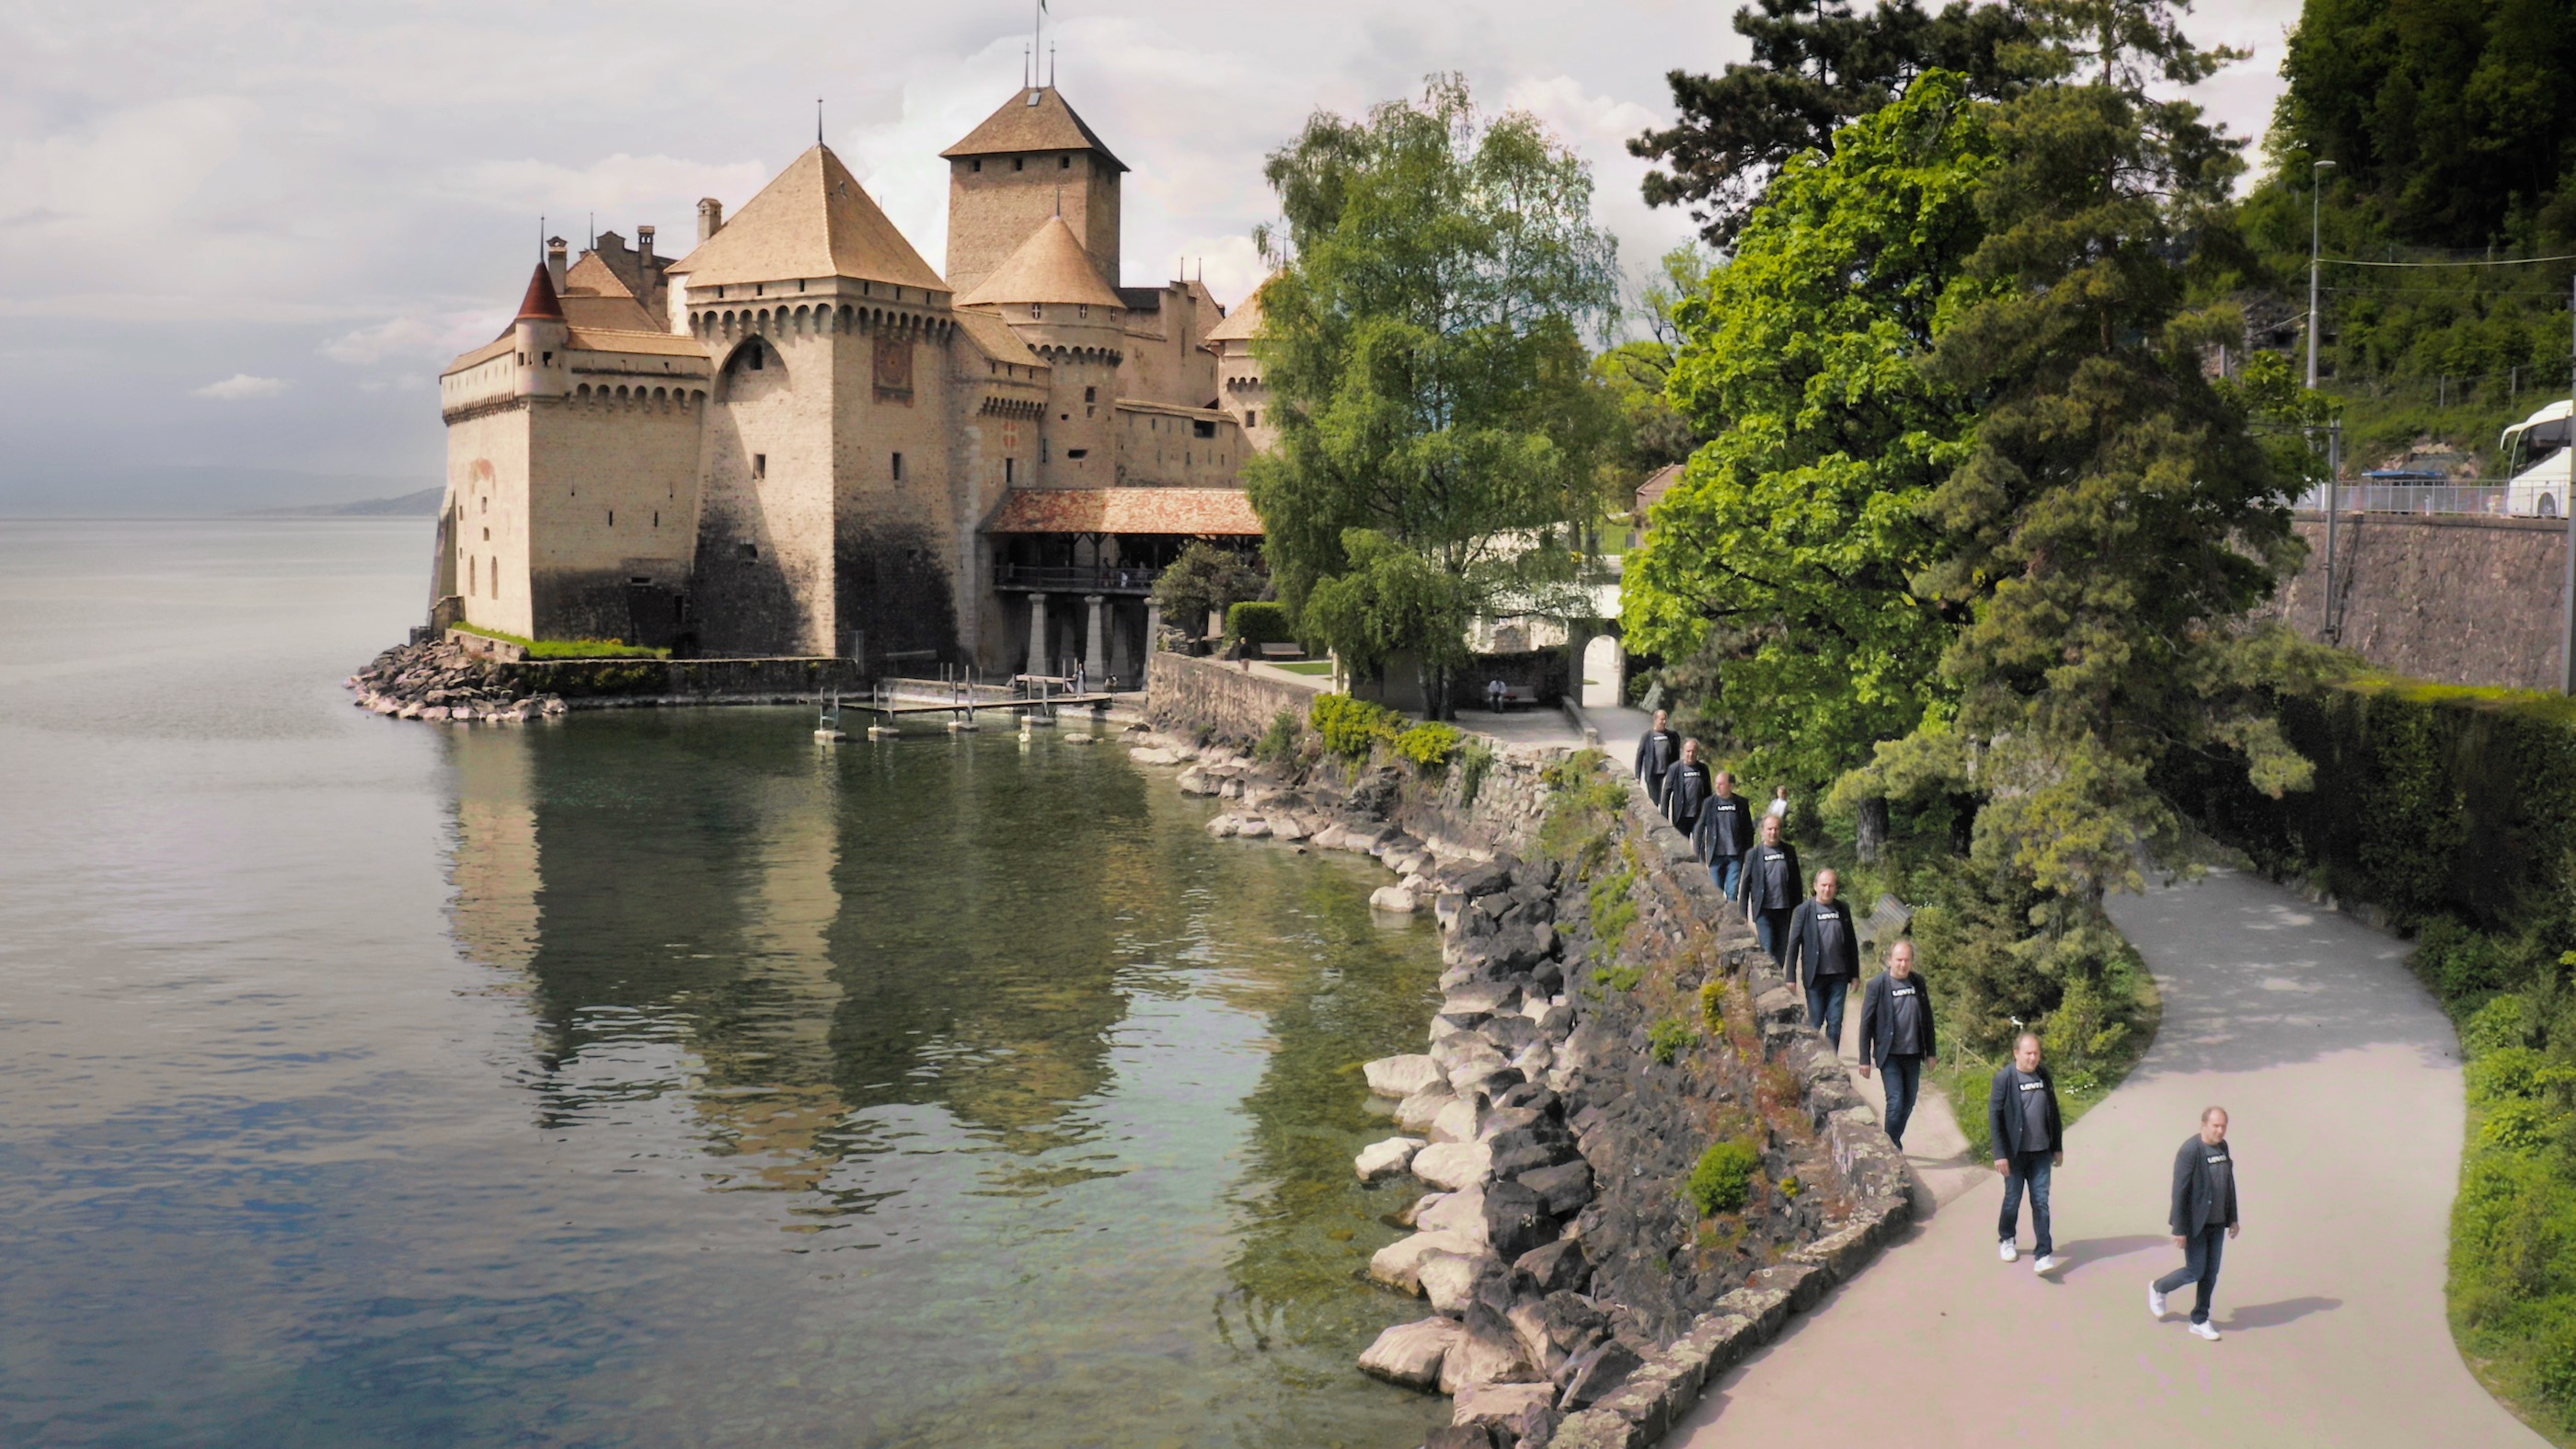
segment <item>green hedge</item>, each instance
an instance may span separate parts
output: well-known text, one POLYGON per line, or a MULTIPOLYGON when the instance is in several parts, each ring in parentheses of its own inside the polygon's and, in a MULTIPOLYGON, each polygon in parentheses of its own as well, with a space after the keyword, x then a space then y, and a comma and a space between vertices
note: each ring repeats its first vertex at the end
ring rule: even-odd
POLYGON ((1405 718, 1390 709, 1346 695, 1318 694, 1310 708, 1310 720, 1328 752, 1353 761, 1364 761, 1379 743, 1393 744, 1401 731, 1405 718))
POLYGON ((2376 903, 2418 938, 2408 964, 2462 1027, 2470 1121, 2452 1227, 2448 1297, 2454 1332, 2482 1380, 2554 1438, 2576 1434, 2576 992, 2568 978, 2576 963, 2576 702, 2559 696, 2448 687, 2371 676, 2317 694, 2283 699, 2280 717, 2289 740, 2318 764, 2316 787, 2275 802, 2260 798, 2214 763, 2177 781, 2178 801, 2273 873, 2306 877, 2343 900, 2376 903))
POLYGON ((1248 601, 1232 604, 1227 611, 1226 633, 1229 639, 1238 639, 1252 645, 1297 642, 1286 605, 1275 602, 1248 601))

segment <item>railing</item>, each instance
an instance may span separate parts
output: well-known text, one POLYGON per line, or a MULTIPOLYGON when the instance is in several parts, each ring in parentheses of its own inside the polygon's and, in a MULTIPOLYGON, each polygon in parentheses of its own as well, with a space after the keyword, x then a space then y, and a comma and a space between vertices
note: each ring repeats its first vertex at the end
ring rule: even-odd
POLYGON ((1162 570, 1138 566, 1116 567, 1066 566, 1028 566, 1003 564, 996 582, 998 588, 1050 592, 1145 594, 1151 591, 1162 570))
MULTIPOLYGON (((2559 482, 2525 484, 2518 490, 2502 482, 2478 482, 2447 484, 2342 483, 2334 489, 2334 508, 2343 513, 2556 517, 2562 514, 2560 498, 2565 486, 2559 482)), ((2302 511, 2324 511, 2327 491, 2320 486, 2301 496, 2293 506, 2302 511)))

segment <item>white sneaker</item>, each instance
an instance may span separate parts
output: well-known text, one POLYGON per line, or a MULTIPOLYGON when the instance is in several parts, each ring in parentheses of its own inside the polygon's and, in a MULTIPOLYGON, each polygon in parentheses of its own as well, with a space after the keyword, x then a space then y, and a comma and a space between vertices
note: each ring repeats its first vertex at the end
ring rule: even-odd
POLYGON ((2062 1260, 2052 1254, 2040 1256, 2033 1264, 2034 1275, 2045 1275, 2054 1271, 2062 1265, 2062 1260))
POLYGON ((2148 1289, 2147 1301, 2152 1316, 2159 1321, 2166 1317, 2168 1312, 2166 1295, 2151 1283, 2148 1289))
POLYGON ((2194 1335, 2205 1340, 2215 1342, 2220 1340, 2221 1334, 2214 1325, 2206 1321, 2198 1321, 2189 1324, 2189 1331, 2194 1335))
POLYGON ((2012 1263, 2018 1260, 2017 1242, 2011 1239, 1999 1240, 1998 1253, 2001 1262, 2012 1263))

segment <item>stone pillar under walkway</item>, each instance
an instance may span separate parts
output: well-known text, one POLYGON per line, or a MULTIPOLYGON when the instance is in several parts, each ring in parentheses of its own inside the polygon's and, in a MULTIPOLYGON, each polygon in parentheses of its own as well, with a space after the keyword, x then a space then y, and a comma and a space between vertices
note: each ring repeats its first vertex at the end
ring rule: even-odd
POLYGON ((1031 611, 1028 651, 1025 672, 1032 675, 1045 675, 1053 673, 1048 663, 1047 594, 1034 592, 1029 595, 1031 611))
POLYGON ((1085 673, 1089 682, 1095 687, 1109 675, 1104 620, 1104 595, 1084 595, 1086 610, 1085 648, 1083 656, 1085 673))

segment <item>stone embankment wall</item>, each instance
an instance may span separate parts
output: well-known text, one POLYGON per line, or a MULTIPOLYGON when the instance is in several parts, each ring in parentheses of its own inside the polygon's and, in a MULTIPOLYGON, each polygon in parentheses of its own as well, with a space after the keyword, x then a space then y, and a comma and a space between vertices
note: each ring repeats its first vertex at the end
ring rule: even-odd
MULTIPOLYGON (((2453 684, 2556 690, 2560 685, 2567 523, 2559 520, 2345 513, 2338 522, 2336 580, 2343 594, 2340 643, 2378 667, 2401 675, 2453 684)), ((2310 639, 2321 639, 2326 615, 2325 524, 2321 515, 2299 514, 2294 526, 2311 550, 2302 571, 2286 583, 2269 611, 2310 639)))
POLYGON ((1303 717, 1316 692, 1239 668, 1231 662, 1167 652, 1153 655, 1148 666, 1146 717, 1174 734, 1194 737, 1204 729, 1209 739, 1248 748, 1265 734, 1275 716, 1284 710, 1303 717))
POLYGON ((1372 898, 1381 909, 1437 911, 1446 966, 1425 1052, 1365 1064, 1369 1087, 1400 1128, 1354 1164, 1367 1180, 1409 1173, 1431 1190, 1404 1214, 1412 1233, 1375 1254, 1370 1274, 1398 1292, 1428 1299, 1432 1315, 1392 1325, 1361 1357, 1365 1372, 1457 1396, 1452 1425, 1432 1436, 1432 1449, 1595 1449, 1652 1444, 1694 1403, 1702 1388, 1866 1261, 1912 1219, 1911 1177, 1830 1050, 1800 1024, 1800 1003, 1675 833, 1618 772, 1552 751, 1503 750, 1469 796, 1462 768, 1430 781, 1393 766, 1353 769, 1325 759, 1264 768, 1222 745, 1194 746, 1198 728, 1241 737, 1281 708, 1221 677, 1207 682, 1208 710, 1193 714, 1199 675, 1175 672, 1161 690, 1141 762, 1186 764, 1180 788, 1233 801, 1212 833, 1372 853, 1400 877, 1372 898), (1743 1202, 1705 1218, 1683 1191, 1704 1150, 1723 1141, 1747 1143, 1756 1158, 1743 1202))
POLYGON ((859 692, 867 686, 851 660, 825 658, 498 660, 443 641, 390 648, 346 682, 358 707, 401 718, 502 723, 519 722, 572 709, 671 704, 809 702, 830 691, 859 692))

